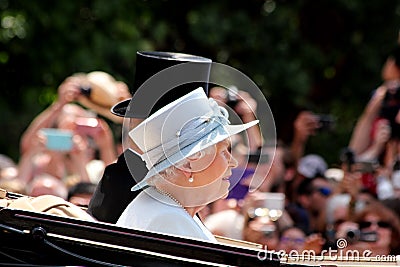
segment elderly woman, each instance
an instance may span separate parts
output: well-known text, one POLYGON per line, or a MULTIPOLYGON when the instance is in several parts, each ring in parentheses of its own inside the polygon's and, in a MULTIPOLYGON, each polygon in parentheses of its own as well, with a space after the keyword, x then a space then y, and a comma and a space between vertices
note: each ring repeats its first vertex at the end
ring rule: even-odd
MULTIPOLYGON (((143 153, 141 157, 146 164, 148 171, 144 178, 135 185, 132 190, 144 189, 128 206, 117 221, 117 225, 139 229, 183 236, 216 242, 214 237, 198 218, 196 214, 208 204, 216 200, 227 196, 230 183, 231 169, 236 167, 237 161, 231 156, 229 137, 259 123, 254 121, 241 125, 230 125, 227 111, 212 99, 208 99, 202 88, 198 88, 157 111, 128 133, 143 153)), ((137 164, 131 168, 138 168, 137 164)))

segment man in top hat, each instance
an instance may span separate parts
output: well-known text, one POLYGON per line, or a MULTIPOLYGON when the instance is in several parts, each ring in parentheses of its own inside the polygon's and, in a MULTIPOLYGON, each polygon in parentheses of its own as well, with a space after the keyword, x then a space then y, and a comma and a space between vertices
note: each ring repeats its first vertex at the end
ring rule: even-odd
MULTIPOLYGON (((137 52, 136 64, 135 83, 131 93, 133 97, 119 103, 112 107, 111 112, 117 116, 124 117, 129 119, 129 128, 134 128, 141 122, 160 108, 201 86, 207 95, 208 91, 207 83, 209 76, 212 61, 207 58, 191 55, 179 53, 161 52, 137 52)), ((130 143, 119 157, 117 162, 106 167, 103 175, 89 204, 88 213, 98 220, 103 222, 116 223, 121 214, 130 202, 137 196, 140 191, 133 191, 129 190, 135 185, 138 180, 144 177, 147 172, 147 168, 144 168, 140 158, 135 155, 131 148, 141 154, 141 150, 134 143, 130 143)))

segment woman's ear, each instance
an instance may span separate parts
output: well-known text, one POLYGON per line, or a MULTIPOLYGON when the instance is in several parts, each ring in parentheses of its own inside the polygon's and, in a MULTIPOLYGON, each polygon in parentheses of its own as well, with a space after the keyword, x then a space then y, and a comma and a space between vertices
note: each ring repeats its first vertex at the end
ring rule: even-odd
POLYGON ((209 153, 204 155, 203 155, 200 157, 189 159, 188 160, 190 167, 191 172, 194 173, 202 171, 208 168, 213 162, 215 158, 215 153, 209 153))
POLYGON ((216 157, 218 148, 216 144, 213 145, 208 147, 200 151, 189 157, 187 157, 187 159, 190 165, 191 172, 194 173, 200 172, 208 168, 214 161, 216 157))
POLYGON ((189 178, 193 176, 193 174, 202 170, 209 166, 210 163, 209 160, 206 160, 205 162, 205 157, 203 156, 202 158, 196 157, 190 157, 186 158, 186 163, 179 167, 179 168, 185 176, 185 177, 189 178))
POLYGON ((186 163, 178 167, 179 170, 182 171, 182 172, 187 178, 191 177, 192 173, 192 169, 191 167, 190 160, 187 160, 187 162, 184 162, 186 163))

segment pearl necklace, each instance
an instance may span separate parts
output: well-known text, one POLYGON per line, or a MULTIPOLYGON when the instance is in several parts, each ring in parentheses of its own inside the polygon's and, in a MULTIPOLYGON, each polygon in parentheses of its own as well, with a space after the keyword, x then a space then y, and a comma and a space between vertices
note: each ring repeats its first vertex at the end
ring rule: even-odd
POLYGON ((172 200, 188 214, 189 214, 190 217, 192 217, 183 205, 173 196, 168 192, 160 189, 156 187, 154 187, 158 193, 159 193, 166 196, 172 200))

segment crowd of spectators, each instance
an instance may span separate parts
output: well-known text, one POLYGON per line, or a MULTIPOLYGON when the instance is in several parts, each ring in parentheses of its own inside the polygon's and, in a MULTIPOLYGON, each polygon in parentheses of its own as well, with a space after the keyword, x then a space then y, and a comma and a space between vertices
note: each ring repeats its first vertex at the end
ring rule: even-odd
MULTIPOLYGON (((294 250, 300 253, 305 250, 312 250, 318 255, 324 248, 338 248, 338 240, 346 240, 348 245, 343 249, 371 250, 374 255, 390 255, 399 254, 400 221, 399 217, 400 181, 400 112, 400 48, 396 48, 388 58, 382 69, 383 83, 373 93, 363 112, 358 119, 348 146, 342 153, 339 167, 331 168, 322 156, 317 154, 305 154, 307 143, 323 126, 320 117, 311 110, 301 110, 290 124, 294 132, 289 143, 278 138, 277 148, 263 147, 260 132, 257 126, 251 130, 248 144, 238 136, 232 143, 232 152, 239 164, 234 183, 227 199, 216 201, 203 210, 200 216, 206 226, 216 235, 263 244, 270 250, 290 252, 294 250), (271 193, 279 193, 284 196, 281 209, 275 217, 267 209, 271 193), (254 162, 247 162, 245 158, 255 155, 258 163, 256 172, 254 162), (259 181, 257 188, 248 187, 254 180, 259 181), (244 153, 243 147, 247 147, 252 155, 244 153)), ((121 152, 120 145, 109 124, 121 122, 108 113, 109 108, 118 101, 131 97, 125 84, 102 72, 87 74, 77 74, 67 78, 59 87, 57 100, 33 120, 21 137, 19 162, 15 163, 4 155, 0 158, 0 187, 13 192, 34 196, 45 194, 57 195, 79 206, 87 206, 106 165, 115 161, 121 152), (57 129, 58 138, 63 135, 62 147, 51 147, 50 140, 52 136, 48 129, 57 129), (87 88, 104 95, 99 99, 108 99, 109 103, 101 103, 91 100, 87 88)), ((238 90, 238 102, 232 107, 244 122, 253 120, 257 111, 257 104, 248 93, 238 90)), ((225 89, 215 88, 209 92, 222 105, 228 105, 225 89)))
POLYGON ((11 192, 23 194, 34 197, 47 194, 58 196, 79 206, 87 206, 96 186, 102 175, 105 167, 115 161, 117 156, 120 152, 120 144, 110 124, 118 125, 122 122, 119 117, 112 115, 109 111, 112 106, 119 101, 130 97, 128 86, 124 82, 118 81, 106 72, 98 71, 87 73, 77 73, 68 77, 59 85, 55 101, 33 119, 21 136, 20 141, 20 156, 18 162, 14 162, 4 154, 0 161, 1 167, 0 187, 11 192))

